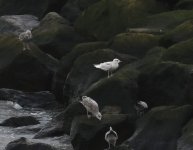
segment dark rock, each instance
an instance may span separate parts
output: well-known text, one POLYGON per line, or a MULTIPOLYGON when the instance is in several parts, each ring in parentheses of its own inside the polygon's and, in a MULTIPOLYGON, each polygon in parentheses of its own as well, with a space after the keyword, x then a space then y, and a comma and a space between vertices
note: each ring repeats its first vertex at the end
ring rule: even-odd
POLYGON ((61 58, 63 56, 71 50, 75 44, 76 44, 83 40, 82 39, 78 34, 76 34, 73 28, 74 27, 69 26, 69 22, 63 18, 63 17, 58 14, 54 12, 50 12, 42 19, 39 26, 33 30, 33 36, 34 36, 33 40, 41 49, 47 53, 48 53, 57 58, 61 58))
POLYGON ((34 16, 30 15, 12 15, 8 16, 9 15, 5 16, 1 16, 0 19, 0 33, 7 34, 12 34, 10 33, 18 35, 20 33, 27 30, 32 30, 33 28, 38 26, 39 24, 38 18, 34 16))
POLYGON ((63 7, 61 11, 61 15, 68 19, 69 20, 70 20, 73 24, 75 20, 80 16, 81 12, 87 8, 91 5, 97 2, 98 1, 100 0, 68 0, 68 1, 63 7))
POLYGON ((65 132, 63 129, 63 122, 65 121, 53 120, 47 124, 43 127, 36 133, 34 137, 35 139, 39 139, 47 137, 51 137, 60 136, 66 133, 65 132))
POLYGON ((21 90, 28 91, 39 91, 50 90, 51 86, 52 77, 55 70, 57 69, 58 65, 58 61, 52 57, 51 57, 40 50, 32 43, 30 43, 30 46, 31 50, 27 51, 22 51, 22 44, 16 37, 8 36, 0 36, 0 65, 1 63, 0 70, 0 87, 3 88, 8 88, 21 90))
POLYGON ((135 132, 132 137, 131 137, 125 142, 123 143, 128 144, 134 149, 137 150, 164 150, 176 150, 177 142, 177 141, 181 134, 181 128, 182 130, 184 124, 187 123, 193 114, 193 110, 192 106, 188 105, 183 105, 185 106, 176 106, 164 107, 166 106, 158 107, 153 109, 145 115, 145 116, 138 120, 137 124, 137 128, 135 132))
POLYGON ((16 90, 11 89, 7 89, 3 88, 1 89, 0 90, 0 99, 3 100, 11 101, 16 102, 23 107, 34 108, 43 108, 45 109, 51 107, 53 108, 54 103, 56 106, 56 100, 54 95, 48 91, 32 92, 24 92, 16 90))
POLYGON ((192 104, 192 88, 193 84, 192 79, 191 66, 186 65, 174 62, 160 62, 158 61, 155 65, 149 66, 151 65, 143 66, 142 68, 140 76, 139 74, 138 82, 139 88, 138 99, 142 99, 146 101, 150 107, 154 106, 163 105, 180 105, 190 103, 192 104))
POLYGON ((103 115, 103 117, 101 121, 100 121, 95 118, 88 119, 86 116, 83 116, 77 117, 73 120, 70 133, 72 140, 72 144, 74 148, 74 150, 91 150, 89 149, 96 150, 103 150, 108 147, 108 145, 104 139, 105 133, 109 130, 109 126, 112 126, 113 128, 117 133, 119 137, 117 144, 118 145, 121 143, 128 137, 133 133, 134 130, 133 119, 126 115, 120 114, 119 115, 115 114, 116 115, 103 115))
POLYGON ((136 115, 136 113, 134 109, 134 106, 137 100, 138 89, 138 85, 137 80, 139 75, 139 71, 133 68, 128 65, 126 65, 111 77, 107 79, 107 78, 101 80, 95 83, 86 90, 82 95, 86 95, 96 100, 99 105, 99 108, 102 109, 106 106, 115 106, 120 107, 122 112, 124 113, 128 113, 132 115, 136 115))
POLYGON ((166 30, 167 31, 172 29, 179 25, 185 21, 193 19, 193 10, 175 10, 171 11, 165 12, 155 14, 153 15, 147 16, 140 20, 136 25, 138 27, 155 28, 160 29, 164 31, 166 30))
POLYGON ((131 27, 135 27, 139 20, 150 14, 158 13, 168 9, 167 2, 151 0, 144 1, 142 0, 131 2, 127 0, 105 0, 97 2, 93 5, 92 5, 85 10, 77 20, 75 24, 76 29, 82 34, 84 35, 88 35, 98 40, 104 40, 108 39, 114 35, 123 32, 126 28, 131 27))
POLYGON ((0 123, 0 126, 4 126, 17 127, 23 126, 34 125, 39 124, 39 121, 35 118, 31 116, 23 116, 19 117, 12 117, 3 121, 4 122, 0 123))
POLYGON ((61 11, 61 15, 66 18, 71 22, 74 23, 74 22, 78 17, 81 13, 81 11, 77 3, 77 0, 69 0, 63 7, 61 11))
POLYGON ((165 34, 164 35, 161 39, 160 41, 161 45, 166 46, 164 47, 168 47, 174 44, 179 42, 188 40, 189 39, 193 38, 192 33, 193 35, 193 20, 189 20, 187 21, 186 21, 174 28, 175 29, 170 30, 165 34))
POLYGON ((112 38, 112 39, 109 44, 111 48, 121 53, 123 53, 131 55, 138 57, 143 57, 148 50, 156 46, 158 46, 159 42, 159 36, 151 34, 143 33, 121 33, 112 38))
POLYGON ((191 119, 183 128, 181 135, 181 136, 178 140, 177 146, 177 150, 183 149, 186 150, 192 150, 193 144, 192 140, 193 136, 193 119, 191 119))
POLYGON ((193 59, 192 61, 193 53, 193 38, 191 38, 191 39, 177 43, 168 48, 165 52, 162 57, 163 57, 163 60, 168 61, 173 61, 182 63, 187 64, 193 64, 193 59))
POLYGON ((28 141, 26 138, 22 137, 21 138, 11 142, 6 146, 5 150, 55 150, 57 149, 47 144, 41 143, 36 143, 28 141))
POLYGON ((55 117, 44 127, 33 137, 35 138, 39 138, 50 137, 59 136, 65 134, 70 134, 71 124, 74 117, 81 115, 86 114, 86 111, 82 104, 78 102, 76 102, 71 104, 70 104, 64 111, 55 117))
POLYGON ((175 5, 175 9, 186 9, 191 10, 193 7, 193 1, 191 0, 179 0, 177 4, 175 5))
POLYGON ((54 77, 53 82, 52 90, 53 90, 55 94, 58 99, 62 99, 63 97, 63 89, 66 78, 68 74, 73 66, 73 64, 77 58, 84 54, 94 51, 98 49, 106 48, 107 47, 107 43, 105 42, 91 42, 87 43, 82 43, 75 46, 72 51, 64 56, 61 60, 61 64, 59 68, 56 72, 54 77))
POLYGON ((67 1, 65 0, 54 0, 56 1, 50 0, 41 0, 43 1, 35 0, 19 0, 21 1, 13 0, 1 0, 0 7, 0 16, 5 15, 17 15, 30 14, 34 15, 38 17, 43 17, 43 15, 47 12, 60 10, 65 2, 67 1))
POLYGON ((104 77, 107 78, 107 72, 101 70, 94 67, 93 64, 97 64, 102 62, 111 61, 115 58, 121 59, 122 63, 120 63, 120 68, 126 64, 132 62, 136 60, 136 58, 132 56, 126 55, 119 53, 116 52, 110 49, 103 49, 101 50, 97 50, 93 52, 87 53, 83 55, 82 55, 75 61, 73 66, 66 79, 64 91, 64 95, 65 95, 70 98, 70 102, 76 100, 76 97, 79 96, 86 90, 94 83, 98 81, 102 78, 104 77))

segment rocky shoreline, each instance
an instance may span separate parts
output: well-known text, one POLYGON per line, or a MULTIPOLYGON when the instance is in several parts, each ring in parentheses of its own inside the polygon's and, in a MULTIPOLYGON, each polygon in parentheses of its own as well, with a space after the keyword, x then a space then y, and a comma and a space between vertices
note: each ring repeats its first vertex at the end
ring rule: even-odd
MULTIPOLYGON (((0 99, 17 103, 24 109, 40 109, 52 111, 59 107, 60 111, 48 122, 33 132, 33 139, 53 138, 69 136, 74 150, 103 150, 109 146, 103 137, 111 125, 117 131, 119 138, 113 150, 193 150, 193 132, 192 128, 193 124, 193 37, 193 0, 173 0, 169 1, 163 0, 70 0, 24 0, 0 0, 0 99), (95 118, 87 119, 86 111, 79 101, 83 95, 93 98, 98 104, 103 117, 101 121, 95 118), (97 64, 108 61, 112 61, 115 57, 122 61, 119 67, 109 79, 107 73, 101 70, 94 68, 93 64, 97 64), (32 31, 33 39, 29 42, 30 50, 23 51, 22 43, 18 38, 18 34, 28 29, 32 31), (135 104, 141 100, 146 102, 150 106, 143 116, 136 115, 135 104)), ((6 150, 50 150, 61 149, 51 145, 32 141, 25 137, 21 137, 7 144, 6 150)), ((0 127, 11 126, 11 128, 39 124, 38 118, 26 115, 0 119, 0 127)), ((65 146, 65 140, 62 141, 65 146)))

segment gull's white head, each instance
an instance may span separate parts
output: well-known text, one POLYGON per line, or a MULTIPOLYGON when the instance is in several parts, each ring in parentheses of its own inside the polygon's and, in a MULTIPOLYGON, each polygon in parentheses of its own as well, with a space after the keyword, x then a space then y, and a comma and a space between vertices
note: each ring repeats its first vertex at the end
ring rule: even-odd
POLYGON ((82 100, 83 100, 89 97, 85 96, 82 96, 82 100))
POLYGON ((31 34, 31 30, 26 30, 26 34, 31 34))
POLYGON ((113 59, 113 62, 119 63, 122 62, 118 59, 117 58, 113 59))
POLYGON ((113 130, 111 126, 110 126, 109 130, 110 129, 111 132, 113 130))
POLYGON ((102 114, 99 112, 95 115, 97 119, 101 120, 102 118, 102 114))

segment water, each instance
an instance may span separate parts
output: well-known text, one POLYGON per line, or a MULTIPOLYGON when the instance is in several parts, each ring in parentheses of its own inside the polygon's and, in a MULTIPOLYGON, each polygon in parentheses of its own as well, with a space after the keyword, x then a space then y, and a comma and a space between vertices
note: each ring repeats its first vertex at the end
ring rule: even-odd
POLYGON ((17 110, 13 108, 5 101, 0 101, 0 122, 1 122, 11 117, 18 116, 29 116, 29 115, 33 116, 39 120, 40 122, 41 123, 37 125, 18 127, 19 128, 5 127, 0 126, 0 150, 4 150, 6 145, 10 142, 17 139, 21 137, 25 137, 30 141, 46 143, 55 147, 59 149, 60 150, 72 150, 72 145, 71 147, 69 136, 65 135, 65 136, 51 138, 37 139, 33 139, 34 136, 37 131, 52 119, 52 117, 58 112, 56 111, 50 111, 38 109, 27 109, 17 110))

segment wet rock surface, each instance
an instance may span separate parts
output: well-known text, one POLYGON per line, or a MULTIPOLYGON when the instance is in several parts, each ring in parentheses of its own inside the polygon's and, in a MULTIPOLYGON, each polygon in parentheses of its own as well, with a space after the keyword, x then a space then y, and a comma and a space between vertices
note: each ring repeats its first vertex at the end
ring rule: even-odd
POLYGON ((17 127, 23 126, 34 125, 39 124, 39 121, 35 118, 31 116, 22 116, 20 117, 12 117, 6 120, 4 120, 1 124, 0 122, 0 126, 4 126, 17 127))

